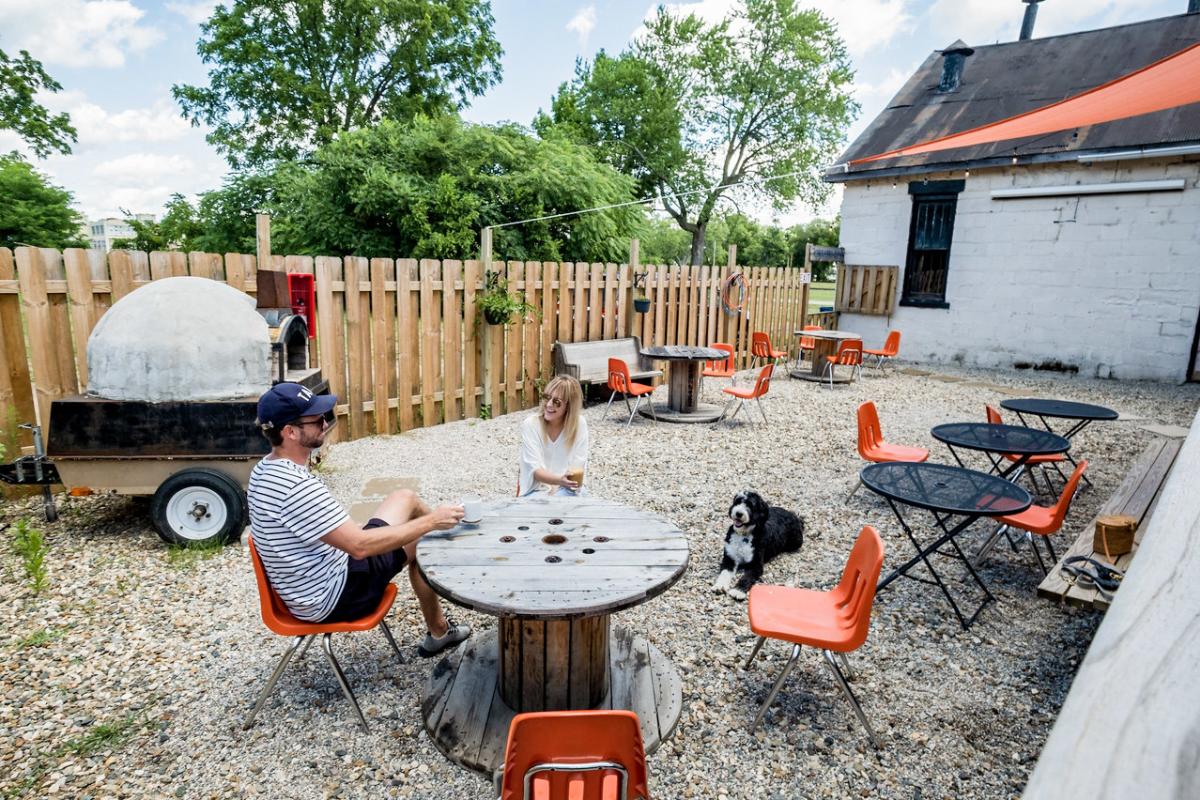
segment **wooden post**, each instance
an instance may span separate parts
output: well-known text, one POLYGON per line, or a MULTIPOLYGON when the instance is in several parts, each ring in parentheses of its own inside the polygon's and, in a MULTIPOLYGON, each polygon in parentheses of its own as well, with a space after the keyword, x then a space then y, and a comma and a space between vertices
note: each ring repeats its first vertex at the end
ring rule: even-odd
MULTIPOLYGON (((270 218, 269 214, 255 213, 256 227, 257 270, 271 270, 270 218)), ((245 287, 238 287, 241 291, 245 287)))
POLYGON ((634 336, 636 330, 634 322, 633 303, 633 298, 638 295, 640 291, 644 291, 644 287, 639 288, 636 284, 638 272, 640 268, 640 243, 638 238, 632 238, 630 244, 629 264, 631 277, 631 290, 628 294, 623 311, 624 318, 627 322, 625 336, 634 336))
MULTIPOLYGON (((489 414, 493 414, 497 411, 494 402, 494 376, 492 363, 493 337, 494 333, 493 328, 498 327, 486 324, 486 320, 481 327, 483 336, 482 343, 482 388, 483 392, 482 405, 488 409, 489 414)), ((481 232, 481 246, 480 257, 485 290, 487 285, 487 277, 492 269, 492 231, 490 227, 484 227, 481 232)), ((469 324, 476 324, 476 320, 471 320, 469 324)))

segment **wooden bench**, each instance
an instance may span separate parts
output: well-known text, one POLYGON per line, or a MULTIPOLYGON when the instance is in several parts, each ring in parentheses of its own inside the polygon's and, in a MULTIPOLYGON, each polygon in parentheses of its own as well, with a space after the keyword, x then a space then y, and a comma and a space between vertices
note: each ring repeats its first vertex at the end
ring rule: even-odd
MULTIPOLYGON (((1133 550, 1116 558, 1115 568, 1125 572, 1134 556, 1156 506, 1161 490, 1182 446, 1182 439, 1157 438, 1141 454, 1118 488, 1100 510, 1096 517, 1113 514, 1128 515, 1138 520, 1133 550)), ((1073 545, 1037 588, 1038 595, 1098 610, 1108 609, 1110 602, 1095 589, 1069 583, 1062 575, 1059 568, 1065 559, 1074 556, 1088 556, 1102 563, 1110 563, 1104 553, 1093 549, 1093 537, 1096 519, 1094 517, 1079 533, 1073 545)))
POLYGON ((653 361, 642 354, 640 339, 636 337, 580 342, 566 342, 556 341, 553 346, 553 358, 555 374, 575 377, 582 384, 605 384, 608 380, 608 358, 619 358, 629 365, 631 378, 635 381, 642 381, 661 376, 662 372, 653 368, 653 361))

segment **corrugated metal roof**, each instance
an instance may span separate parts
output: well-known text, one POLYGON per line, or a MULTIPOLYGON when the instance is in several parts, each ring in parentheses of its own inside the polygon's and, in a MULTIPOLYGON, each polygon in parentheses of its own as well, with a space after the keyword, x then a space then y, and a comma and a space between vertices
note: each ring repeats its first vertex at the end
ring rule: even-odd
POLYGON ((840 164, 974 128, 1046 106, 1111 81, 1200 42, 1200 14, 1185 14, 1100 30, 978 47, 967 59, 959 89, 948 93, 936 92, 942 69, 941 52, 932 52, 887 107, 839 159, 839 165, 826 174, 828 181, 850 180, 886 170, 921 171, 1011 158, 1048 156, 1200 141, 1200 103, 1115 121, 1030 137, 894 158, 858 165, 845 172, 840 164))

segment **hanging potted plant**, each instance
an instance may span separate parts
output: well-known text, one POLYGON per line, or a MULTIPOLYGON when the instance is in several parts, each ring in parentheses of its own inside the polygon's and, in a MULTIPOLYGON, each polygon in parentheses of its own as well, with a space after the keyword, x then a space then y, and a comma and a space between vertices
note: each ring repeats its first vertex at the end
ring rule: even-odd
POLYGON ((524 301, 520 295, 508 292, 507 281, 494 272, 489 271, 486 276, 484 290, 476 295, 476 305, 487 324, 498 325, 510 323, 517 317, 531 317, 539 313, 538 308, 524 301))
POLYGON ((641 271, 634 274, 634 297, 633 301, 634 309, 637 313, 645 313, 649 311, 651 302, 649 297, 645 294, 645 283, 648 275, 648 271, 641 271))
POLYGON ((647 313, 651 304, 650 298, 644 295, 635 295, 633 302, 635 311, 639 313, 647 313))

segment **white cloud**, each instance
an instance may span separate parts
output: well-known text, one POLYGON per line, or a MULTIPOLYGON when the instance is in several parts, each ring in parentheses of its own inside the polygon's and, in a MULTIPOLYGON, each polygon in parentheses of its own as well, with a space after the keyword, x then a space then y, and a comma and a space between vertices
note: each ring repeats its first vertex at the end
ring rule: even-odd
MULTIPOLYGON (((1022 4, 984 0, 937 0, 927 13, 927 24, 937 30, 946 32, 944 46, 961 37, 968 45, 981 45, 1017 40, 1026 6, 1022 4)), ((1092 0, 1092 2, 1046 2, 1039 5, 1034 30, 1035 38, 1105 27, 1153 17, 1157 13, 1181 13, 1187 8, 1182 0, 1168 9, 1161 0, 1092 0)))
POLYGON ((168 2, 165 8, 182 16, 191 24, 198 25, 208 20, 217 6, 222 4, 222 0, 194 0, 190 2, 168 2))
POLYGON ((592 30, 596 27, 596 11, 594 6, 590 5, 580 9, 570 21, 566 24, 566 30, 572 32, 576 33, 581 44, 586 43, 592 30))
POLYGON ((97 144, 104 141, 127 142, 166 142, 180 139, 191 129, 189 124, 181 117, 177 108, 170 101, 160 100, 150 107, 127 109, 111 112, 93 103, 84 102, 67 109, 79 133, 80 145, 97 144))
POLYGON ((151 182, 177 178, 194 169, 194 162, 188 157, 177 155, 165 155, 149 153, 134 153, 105 161, 95 166, 92 172, 95 176, 109 179, 115 184, 139 186, 151 182))
POLYGON ((146 13, 128 0, 5 0, 0 6, 0 42, 8 52, 25 48, 36 58, 48 66, 116 68, 123 66, 127 55, 142 52, 163 39, 163 33, 156 28, 140 22, 146 13))

